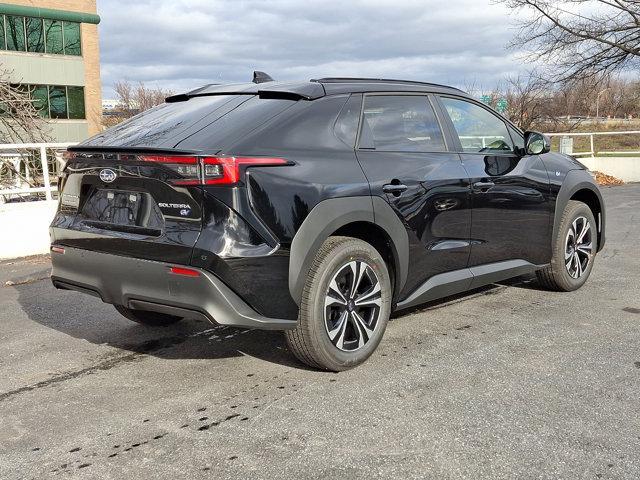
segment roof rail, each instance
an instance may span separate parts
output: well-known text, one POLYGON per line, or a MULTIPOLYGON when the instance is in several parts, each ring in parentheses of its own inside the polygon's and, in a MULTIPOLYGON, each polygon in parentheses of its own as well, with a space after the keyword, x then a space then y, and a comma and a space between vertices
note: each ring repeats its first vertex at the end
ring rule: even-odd
POLYGON ((455 87, 434 83, 409 80, 390 79, 378 78, 341 77, 325 77, 327 78, 313 79, 309 81, 321 83, 393 83, 412 84, 447 88, 463 92, 462 90, 455 87))

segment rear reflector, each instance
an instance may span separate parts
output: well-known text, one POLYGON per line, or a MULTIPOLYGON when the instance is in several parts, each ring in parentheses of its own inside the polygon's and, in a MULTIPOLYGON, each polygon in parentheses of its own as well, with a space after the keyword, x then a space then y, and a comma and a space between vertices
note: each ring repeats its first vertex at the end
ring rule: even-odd
POLYGON ((51 246, 51 251, 55 253, 63 254, 65 253, 65 249, 61 247, 57 246, 51 246))
POLYGON ((186 276, 196 277, 200 276, 200 272, 196 270, 180 267, 170 267, 170 273, 172 274, 186 276))
POLYGON ((177 173, 176 178, 168 179, 169 182, 175 185, 228 185, 238 183, 241 177, 240 166, 248 166, 276 166, 290 164, 284 158, 264 157, 211 157, 148 155, 138 156, 143 161, 159 163, 177 173))

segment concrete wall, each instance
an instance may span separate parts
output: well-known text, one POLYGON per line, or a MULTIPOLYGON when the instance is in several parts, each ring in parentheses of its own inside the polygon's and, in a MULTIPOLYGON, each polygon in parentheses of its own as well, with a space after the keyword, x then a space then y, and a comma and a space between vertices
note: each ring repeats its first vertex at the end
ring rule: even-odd
POLYGON ((0 204, 0 259, 16 258, 49 252, 49 237, 48 228, 56 211, 57 201, 36 201, 31 202, 0 204))
POLYGON ((585 165, 591 170, 596 170, 618 178, 626 182, 640 182, 640 156, 636 157, 608 157, 586 158, 580 158, 579 161, 585 165))

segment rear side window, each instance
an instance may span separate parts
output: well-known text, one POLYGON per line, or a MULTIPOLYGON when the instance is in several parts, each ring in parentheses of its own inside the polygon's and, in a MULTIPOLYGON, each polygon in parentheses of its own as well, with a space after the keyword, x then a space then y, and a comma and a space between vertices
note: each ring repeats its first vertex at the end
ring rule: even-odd
POLYGON ((373 95, 365 97, 364 113, 360 144, 360 148, 370 148, 380 151, 421 152, 441 152, 446 150, 443 135, 430 102, 426 96, 410 95, 373 95))
POLYGON ((497 152, 513 152, 513 143, 505 123, 501 119, 484 108, 469 102, 457 99, 442 97, 442 102, 452 122, 458 136, 464 152, 474 153, 497 152))

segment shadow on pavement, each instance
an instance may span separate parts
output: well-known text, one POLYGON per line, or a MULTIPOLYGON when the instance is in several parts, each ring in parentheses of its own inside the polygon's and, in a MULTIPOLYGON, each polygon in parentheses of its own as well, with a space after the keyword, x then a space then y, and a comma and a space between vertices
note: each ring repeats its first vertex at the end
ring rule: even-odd
POLYGON ((33 283, 12 286, 18 293, 18 302, 30 319, 44 326, 97 345, 108 345, 122 350, 169 359, 221 359, 245 356, 255 357, 269 362, 300 369, 306 369, 287 349, 282 332, 276 332, 240 329, 210 324, 202 320, 187 319, 168 327, 148 327, 131 322, 123 317, 110 305, 102 303, 99 299, 76 292, 56 290, 47 279, 33 283))
MULTIPOLYGON (((187 319, 168 327, 148 327, 136 324, 126 319, 116 312, 113 306, 103 303, 98 299, 77 292, 56 290, 47 278, 31 283, 13 285, 18 293, 18 302, 30 319, 44 326, 97 345, 105 344, 122 350, 169 359, 221 359, 245 356, 250 356, 269 362, 299 369, 308 369, 293 356, 286 346, 282 332, 247 330, 210 324, 202 320, 187 319)), ((406 315, 437 309, 482 295, 491 295, 507 287, 526 288, 538 288, 534 277, 526 276, 491 285, 394 313, 391 318, 397 319, 406 315)))

